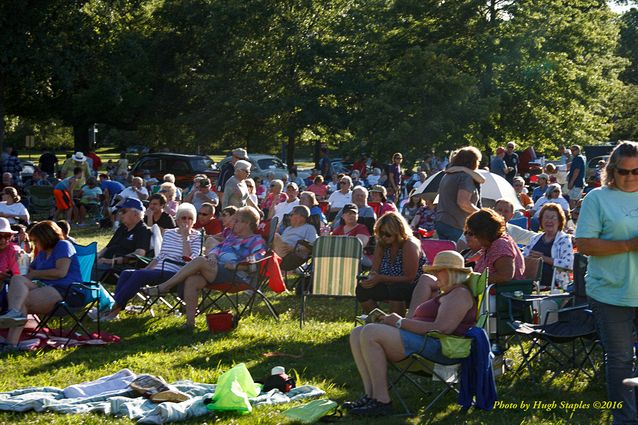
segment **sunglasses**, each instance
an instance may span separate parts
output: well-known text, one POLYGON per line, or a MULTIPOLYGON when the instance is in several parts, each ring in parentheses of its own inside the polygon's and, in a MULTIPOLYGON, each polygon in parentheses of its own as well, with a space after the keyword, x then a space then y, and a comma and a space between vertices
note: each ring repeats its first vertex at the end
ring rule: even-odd
POLYGON ((0 235, 0 239, 11 239, 13 236, 13 234, 5 233, 1 234, 0 235))
POLYGON ((340 184, 343 185, 349 184, 349 182, 345 181, 341 181, 340 184))
POLYGON ((384 238, 388 238, 394 236, 390 233, 386 233, 388 232, 380 231, 382 232, 379 232, 380 237, 384 238))
POLYGON ((638 168, 630 169, 615 168, 618 174, 623 176, 627 176, 630 174, 634 175, 638 175, 638 168))
POLYGON ((554 190, 550 193, 561 193, 561 191, 559 190, 554 190))
POLYGON ((474 237, 475 235, 475 233, 471 231, 467 230, 464 233, 465 236, 468 237, 474 237))

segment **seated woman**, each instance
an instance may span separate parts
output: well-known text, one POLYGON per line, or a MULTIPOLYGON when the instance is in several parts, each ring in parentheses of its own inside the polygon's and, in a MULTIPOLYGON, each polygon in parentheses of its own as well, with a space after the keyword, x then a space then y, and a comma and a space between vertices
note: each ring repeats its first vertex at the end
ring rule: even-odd
POLYGON ((20 202, 21 198, 14 187, 8 186, 3 189, 2 194, 2 202, 0 202, 0 216, 8 219, 11 224, 15 224, 21 221, 28 223, 30 220, 30 216, 26 207, 20 202))
POLYGON ((473 270, 480 273, 489 268, 489 283, 501 283, 510 281, 514 279, 522 279, 525 269, 525 264, 521 252, 513 240, 505 231, 505 223, 503 218, 493 210, 484 208, 474 213, 467 218, 464 233, 468 247, 480 253, 473 270))
POLYGON ((343 224, 336 227, 332 234, 335 236, 353 236, 358 238, 362 242, 362 246, 366 246, 370 239, 370 233, 365 225, 358 223, 358 207, 354 204, 350 203, 343 206, 341 217, 343 224))
POLYGON ((164 234, 160 252, 143 270, 128 269, 123 271, 118 279, 114 294, 115 304, 103 319, 107 321, 115 319, 128 302, 143 286, 169 278, 176 274, 182 266, 185 258, 198 257, 201 251, 202 241, 201 233, 193 228, 196 217, 195 207, 189 203, 184 203, 179 206, 176 213, 177 228, 166 230, 164 234))
POLYGON ((546 287, 550 287, 554 281, 554 287, 559 287, 566 290, 570 282, 569 272, 573 269, 574 255, 571 237, 563 231, 566 221, 566 217, 560 205, 553 203, 545 203, 541 209, 539 216, 541 233, 531 239, 529 244, 525 248, 523 255, 527 257, 542 258, 543 264, 541 286, 546 287))
POLYGON ((377 242, 373 256, 371 271, 366 279, 360 282, 356 289, 356 296, 366 314, 377 307, 377 301, 389 301, 390 312, 403 314, 411 299, 415 284, 423 272, 421 267, 426 263, 426 258, 421 249, 419 241, 413 236, 408 224, 398 212, 389 212, 379 218, 376 222, 374 231, 377 242))
POLYGON ((86 295, 81 288, 70 288, 71 283, 82 282, 79 262, 73 244, 64 239, 61 229, 52 221, 47 220, 35 224, 29 231, 30 238, 36 246, 38 253, 31 265, 28 273, 24 276, 14 275, 9 282, 8 303, 9 311, 0 317, 0 328, 12 328, 8 334, 6 345, 1 350, 6 351, 16 351, 18 342, 29 313, 42 314, 49 313, 54 307, 56 303, 64 298, 71 307, 81 306, 85 304, 86 295))
POLYGON ((553 183, 548 186, 545 195, 538 199, 532 208, 535 213, 534 218, 538 219, 542 206, 546 203, 550 202, 559 204, 565 213, 569 215, 569 204, 566 199, 562 195, 561 187, 558 183, 553 183))
POLYGON ((431 331, 438 331, 444 334, 463 336, 469 328, 475 325, 477 310, 477 305, 468 287, 464 284, 470 276, 471 269, 464 267, 464 258, 455 251, 442 251, 435 257, 433 266, 424 266, 425 271, 433 275, 427 275, 429 292, 420 305, 414 309, 414 315, 410 318, 404 318, 394 313, 381 318, 380 323, 367 324, 354 329, 350 336, 350 345, 357 368, 362 379, 365 393, 360 399, 344 404, 344 408, 349 409, 351 414, 366 415, 387 415, 392 413, 391 400, 388 392, 387 371, 387 362, 398 362, 413 354, 417 353, 434 362, 444 364, 451 364, 456 362, 445 357, 442 353, 440 340, 425 335, 431 331))
POLYGON ((147 296, 158 296, 169 291, 180 283, 184 283, 184 300, 186 304, 186 321, 185 328, 194 328, 199 292, 208 284, 235 282, 243 282, 248 283, 250 276, 243 270, 238 268, 238 263, 247 261, 248 257, 262 258, 266 250, 265 242, 257 232, 259 221, 259 214, 253 207, 241 207, 234 216, 233 232, 205 256, 197 257, 186 265, 172 277, 160 285, 142 288, 147 296))

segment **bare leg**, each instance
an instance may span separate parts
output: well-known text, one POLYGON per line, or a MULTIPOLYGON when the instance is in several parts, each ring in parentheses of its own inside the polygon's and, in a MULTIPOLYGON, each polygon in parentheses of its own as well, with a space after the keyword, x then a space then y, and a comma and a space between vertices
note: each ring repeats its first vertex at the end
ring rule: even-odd
POLYGON ((373 300, 366 300, 368 301, 361 302, 362 309, 365 314, 366 314, 370 313, 373 309, 377 308, 378 304, 373 300))
POLYGON ((204 257, 197 257, 188 263, 174 275, 166 281, 159 285, 160 292, 164 293, 169 291, 178 284, 184 281, 189 277, 195 275, 200 274, 207 278, 213 275, 213 280, 217 273, 217 268, 209 261, 204 257))
POLYGON ((389 403, 391 400, 388 390, 387 371, 387 361, 395 362, 405 358, 404 347, 400 335, 399 329, 387 325, 379 324, 369 324, 364 327, 361 332, 361 345, 363 358, 368 368, 368 373, 371 379, 372 391, 372 398, 382 403, 389 403))
MULTIPOLYGON (((9 290, 8 299, 9 308, 20 311, 26 315, 27 313, 46 314, 52 310, 56 303, 62 299, 58 291, 51 287, 38 287, 28 279, 22 276, 14 276, 11 281, 9 290)), ((13 345, 17 345, 24 326, 11 328, 8 333, 7 342, 13 345)))
POLYGON ((412 298, 406 318, 412 318, 417 307, 423 303, 430 299, 438 293, 437 280, 434 276, 427 274, 423 274, 419 279, 413 293, 412 298))
POLYGON ((79 224, 83 224, 86 216, 87 214, 87 210, 85 206, 84 205, 80 205, 79 209, 78 222, 79 224))
POLYGON ((197 309, 200 291, 205 287, 208 282, 205 278, 200 275, 195 275, 187 278, 184 284, 184 300, 186 304, 186 324, 189 326, 194 327, 195 323, 195 317, 197 309))
POLYGON ((389 305, 390 313, 396 313, 402 317, 404 317, 406 308, 405 303, 404 301, 389 301, 388 303, 389 305))
POLYGON ((361 332, 364 327, 361 326, 354 328, 350 335, 350 345, 352 354, 357 368, 361 377, 363 384, 365 394, 369 397, 372 397, 372 386, 371 379, 368 373, 368 369, 363 356, 361 348, 361 332))

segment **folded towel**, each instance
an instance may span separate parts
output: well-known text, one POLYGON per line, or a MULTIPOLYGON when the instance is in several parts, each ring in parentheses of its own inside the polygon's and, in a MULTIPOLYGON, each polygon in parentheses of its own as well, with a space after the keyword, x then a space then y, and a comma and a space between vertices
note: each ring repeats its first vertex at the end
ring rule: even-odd
POLYGON ((138 376, 128 369, 123 369, 113 374, 102 377, 96 380, 73 385, 66 387, 63 391, 66 398, 82 398, 110 392, 120 391, 128 388, 129 384, 138 376))

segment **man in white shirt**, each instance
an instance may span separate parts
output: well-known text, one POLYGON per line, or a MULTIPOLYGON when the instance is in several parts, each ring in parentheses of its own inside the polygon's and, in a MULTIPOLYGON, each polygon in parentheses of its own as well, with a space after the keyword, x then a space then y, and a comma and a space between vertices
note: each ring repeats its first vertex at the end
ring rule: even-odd
POLYGON ((146 200, 149 196, 147 189, 143 185, 143 179, 140 177, 134 177, 131 182, 131 186, 128 187, 121 191, 118 195, 121 199, 118 203, 118 205, 122 204, 126 199, 131 198, 137 199, 141 201, 146 200))
POLYGON ((513 218, 514 212, 514 207, 512 203, 505 199, 500 199, 496 201, 494 210, 504 218, 506 223, 506 231, 517 244, 525 246, 529 243, 532 238, 537 235, 537 233, 523 228, 508 222, 513 218))
POLYGON ((299 205, 299 200, 298 196, 299 192, 299 188, 297 184, 291 181, 286 187, 286 194, 288 197, 287 201, 278 203, 273 210, 272 217, 277 217, 279 225, 281 225, 283 221, 284 215, 290 214, 295 206, 299 205))
POLYGON ((337 190, 331 194, 328 200, 330 204, 330 215, 329 220, 335 216, 341 209, 345 204, 352 203, 352 193, 350 189, 352 186, 352 179, 348 176, 343 176, 339 182, 339 190, 337 190))

